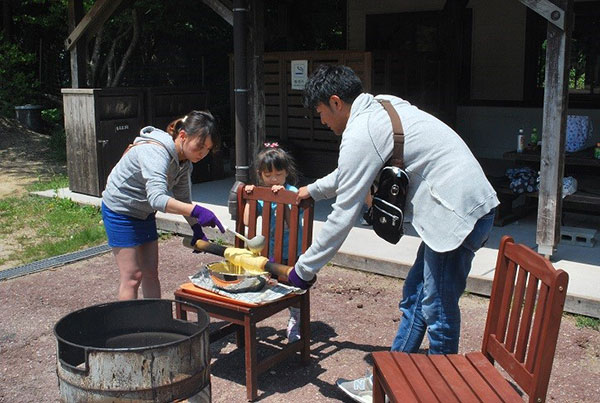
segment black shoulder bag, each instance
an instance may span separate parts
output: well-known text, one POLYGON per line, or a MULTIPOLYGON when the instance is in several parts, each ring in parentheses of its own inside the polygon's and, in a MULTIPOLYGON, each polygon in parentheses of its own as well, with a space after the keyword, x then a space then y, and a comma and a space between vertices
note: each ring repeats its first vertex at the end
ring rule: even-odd
POLYGON ((404 169, 403 153, 404 149, 404 133, 399 115, 388 100, 377 100, 384 108, 388 114, 392 123, 394 142, 394 148, 392 156, 386 163, 371 187, 371 194, 372 200, 368 210, 363 216, 366 222, 371 225, 378 236, 393 244, 397 243, 403 235, 404 212, 409 179, 404 169))

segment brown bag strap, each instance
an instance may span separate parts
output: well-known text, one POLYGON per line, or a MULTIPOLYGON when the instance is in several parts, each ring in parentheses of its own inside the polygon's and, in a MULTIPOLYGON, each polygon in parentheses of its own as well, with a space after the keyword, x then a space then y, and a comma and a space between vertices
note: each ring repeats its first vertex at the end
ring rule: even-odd
POLYGON ((388 114, 390 118, 392 125, 394 140, 394 146, 393 153, 388 163, 388 165, 396 166, 402 168, 404 167, 403 157, 404 145, 404 134, 402 124, 399 116, 397 112, 389 100, 376 99, 384 108, 388 114))
POLYGON ((167 149, 165 146, 165 145, 158 141, 149 139, 147 140, 145 140, 134 143, 129 144, 123 153, 122 156, 126 154, 132 147, 143 144, 147 144, 149 143, 159 145, 164 148, 167 149))

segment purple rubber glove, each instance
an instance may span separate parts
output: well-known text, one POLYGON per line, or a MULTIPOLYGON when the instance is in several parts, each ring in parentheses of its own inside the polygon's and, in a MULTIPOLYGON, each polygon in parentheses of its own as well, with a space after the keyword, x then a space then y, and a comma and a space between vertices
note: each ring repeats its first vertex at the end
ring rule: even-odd
MULTIPOLYGON (((191 244, 193 247, 195 245, 197 240, 201 239, 205 241, 209 241, 208 240, 204 233, 200 224, 195 224, 191 227, 193 231, 193 235, 192 239, 191 244)), ((194 250, 195 254, 199 252, 194 250)))
POLYGON ((295 267, 289 272, 288 277, 288 282, 292 285, 301 289, 305 290, 309 288, 315 283, 316 279, 316 274, 311 281, 306 281, 300 278, 296 272, 295 267))
POLYGON ((223 226, 212 211, 198 205, 195 205, 192 211, 191 216, 197 219, 197 223, 202 227, 208 226, 213 227, 217 226, 222 233, 226 232, 223 226))

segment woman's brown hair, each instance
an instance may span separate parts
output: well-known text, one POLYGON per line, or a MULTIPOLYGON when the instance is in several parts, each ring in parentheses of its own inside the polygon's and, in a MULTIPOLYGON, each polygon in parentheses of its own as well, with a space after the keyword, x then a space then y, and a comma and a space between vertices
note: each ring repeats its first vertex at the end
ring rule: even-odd
POLYGON ((186 115, 172 121, 166 128, 166 132, 170 134, 175 141, 180 131, 184 130, 189 137, 194 137, 199 136, 202 141, 208 137, 211 139, 214 145, 212 151, 217 150, 220 146, 220 136, 218 132, 215 117, 208 111, 191 111, 186 115))

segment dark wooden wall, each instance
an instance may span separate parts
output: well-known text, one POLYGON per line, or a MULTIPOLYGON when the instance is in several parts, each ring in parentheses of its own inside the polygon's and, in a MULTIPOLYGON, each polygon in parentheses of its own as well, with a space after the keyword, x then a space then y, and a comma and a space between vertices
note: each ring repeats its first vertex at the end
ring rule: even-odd
POLYGON ((308 75, 321 64, 343 64, 349 66, 359 75, 367 92, 371 91, 371 54, 367 52, 347 51, 313 51, 311 52, 287 52, 265 53, 264 58, 265 106, 265 119, 266 137, 268 141, 279 141, 290 150, 298 162, 299 168, 303 176, 310 178, 320 177, 328 173, 337 166, 337 158, 340 138, 334 135, 330 129, 322 125, 318 116, 302 106, 302 90, 291 90, 291 60, 308 60, 308 75))
MULTIPOLYGON (((122 155, 127 146, 138 136, 141 128, 150 125, 164 130, 169 122, 193 110, 201 110, 207 107, 208 91, 170 87, 171 88, 147 88, 63 89, 65 128, 67 139, 67 164, 69 180, 69 187, 72 191, 96 196, 100 196, 105 187, 107 177, 122 155)), ((221 155, 212 155, 201 163, 195 164, 195 171, 192 178, 194 182, 221 178, 223 174, 221 155)))

